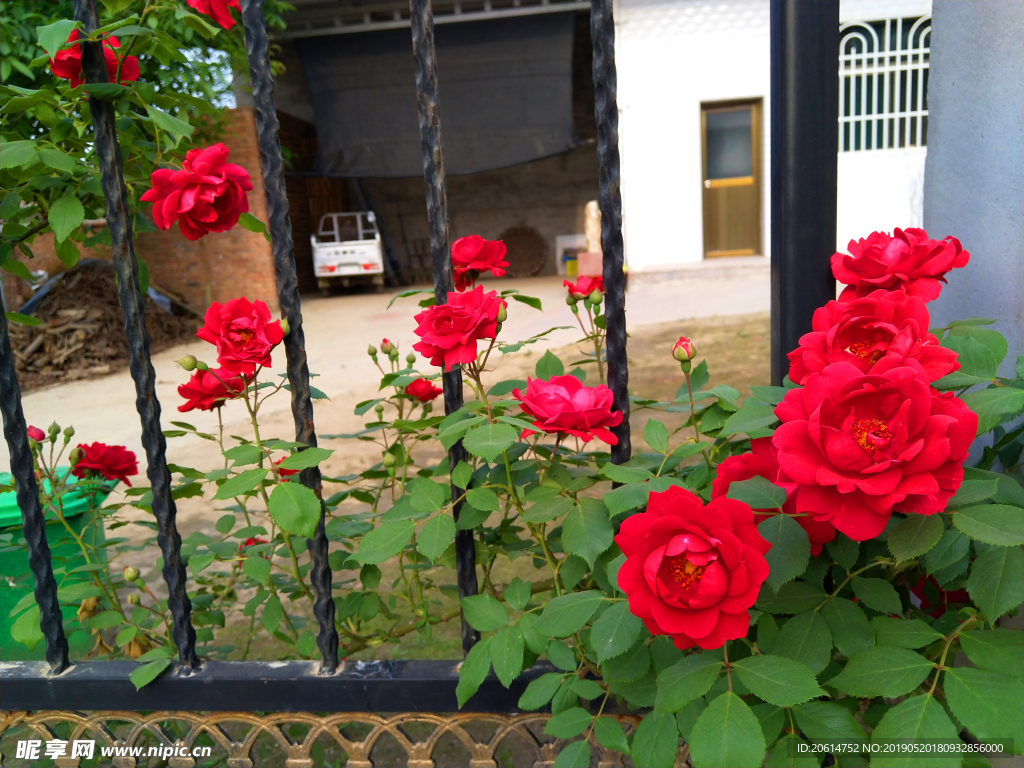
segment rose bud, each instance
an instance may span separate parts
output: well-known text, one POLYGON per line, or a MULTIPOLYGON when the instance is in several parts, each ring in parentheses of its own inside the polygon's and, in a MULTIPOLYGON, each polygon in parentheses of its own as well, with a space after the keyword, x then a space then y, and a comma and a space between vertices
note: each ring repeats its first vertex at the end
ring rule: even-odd
POLYGON ((383 338, 381 342, 380 347, 381 351, 387 354, 389 353, 391 346, 390 342, 387 338, 383 338))
POLYGON ((417 358, 414 353, 411 352, 406 355, 406 361, 410 366, 415 364, 417 358))
POLYGON ((81 457, 82 452, 80 448, 76 447, 71 450, 68 455, 69 464, 73 467, 75 466, 81 457))
POLYGON ((378 403, 374 408, 375 411, 379 419, 382 418, 384 408, 382 404, 378 403))
POLYGON ((389 452, 383 454, 382 461, 382 465, 389 468, 395 466, 396 462, 395 456, 389 452))
POLYGON ((40 428, 33 426, 29 426, 27 429, 27 434, 30 439, 38 443, 43 441, 46 437, 45 433, 40 428))
POLYGON ((376 356, 378 351, 376 347, 375 348, 372 344, 368 346, 367 350, 367 354, 372 357, 376 356))
POLYGON ((126 566, 123 571, 123 575, 126 581, 130 582, 134 582, 139 578, 140 574, 139 570, 133 566, 126 566))
POLYGON ((63 434, 66 440, 71 439, 75 434, 75 430, 73 426, 69 426, 64 430, 63 434))
POLYGON ((59 426, 56 422, 52 422, 48 429, 48 434, 51 438, 56 436, 60 432, 61 428, 59 426))
POLYGON ((696 354, 696 349, 692 341, 685 336, 681 336, 675 343, 672 350, 672 355, 677 361, 684 362, 692 360, 696 354))
POLYGON ((595 289, 589 296, 590 302, 594 305, 600 305, 603 299, 603 295, 600 290, 595 289))
POLYGON ((192 355, 186 355, 176 361, 184 370, 190 372, 196 369, 198 362, 196 358, 192 355))
POLYGON ((141 599, 138 593, 132 593, 128 595, 127 600, 129 604, 137 606, 141 604, 141 599))
POLYGON ((578 300, 578 298, 571 293, 566 296, 566 304, 571 307, 575 306, 578 300))
POLYGON ((209 367, 206 363, 201 361, 197 361, 195 366, 196 370, 203 371, 210 371, 209 367))
POLYGON ((283 336, 287 336, 290 332, 290 325, 287 318, 283 318, 280 322, 280 326, 283 336))
POLYGON ((507 307, 503 304, 498 308, 497 318, 497 322, 502 323, 507 319, 507 307))

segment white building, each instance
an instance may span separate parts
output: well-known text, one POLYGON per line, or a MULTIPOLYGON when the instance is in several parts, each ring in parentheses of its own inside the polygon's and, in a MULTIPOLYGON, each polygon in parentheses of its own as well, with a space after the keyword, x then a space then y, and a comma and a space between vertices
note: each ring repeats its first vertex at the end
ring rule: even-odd
MULTIPOLYGON (((617 0, 615 8, 622 189, 626 259, 631 273, 662 271, 720 256, 770 256, 769 120, 770 77, 769 0, 617 0)), ((837 55, 841 52, 837 247, 844 249, 849 240, 873 231, 921 225, 927 117, 926 91, 931 0, 842 0, 837 55)))

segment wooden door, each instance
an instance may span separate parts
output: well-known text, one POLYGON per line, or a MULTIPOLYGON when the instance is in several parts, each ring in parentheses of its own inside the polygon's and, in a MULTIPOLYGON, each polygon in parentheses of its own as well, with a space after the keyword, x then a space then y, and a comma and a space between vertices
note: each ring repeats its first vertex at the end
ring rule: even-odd
POLYGON ((702 105, 703 234, 705 258, 754 255, 762 253, 761 234, 761 144, 760 139, 761 105, 760 100, 702 105))

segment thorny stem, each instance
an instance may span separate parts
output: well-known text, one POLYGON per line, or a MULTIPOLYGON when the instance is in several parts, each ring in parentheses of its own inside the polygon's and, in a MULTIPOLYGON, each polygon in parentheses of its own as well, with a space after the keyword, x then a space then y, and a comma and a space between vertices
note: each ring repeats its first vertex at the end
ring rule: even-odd
POLYGON ((951 646, 964 629, 977 621, 977 616, 971 616, 957 627, 946 639, 942 653, 939 660, 936 665, 936 672, 928 692, 929 696, 933 695, 941 672, 945 670, 945 661, 951 646))
POLYGON ((733 690, 731 679, 731 666, 729 662, 727 648, 728 642, 722 645, 723 653, 723 660, 728 682, 728 689, 731 693, 733 690))

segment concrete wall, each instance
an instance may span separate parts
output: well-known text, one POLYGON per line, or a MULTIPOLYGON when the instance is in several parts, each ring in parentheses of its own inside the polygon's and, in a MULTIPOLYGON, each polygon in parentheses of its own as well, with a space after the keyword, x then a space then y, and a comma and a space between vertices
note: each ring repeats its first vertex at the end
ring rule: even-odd
POLYGON ((995 327, 1009 339, 1009 353, 999 372, 1010 376, 1016 356, 1024 353, 1024 4, 1019 0, 934 0, 931 62, 929 148, 925 174, 924 225, 932 236, 955 235, 971 253, 970 265, 949 275, 949 285, 931 306, 933 325, 942 325, 951 320, 976 315, 999 318, 995 327))

